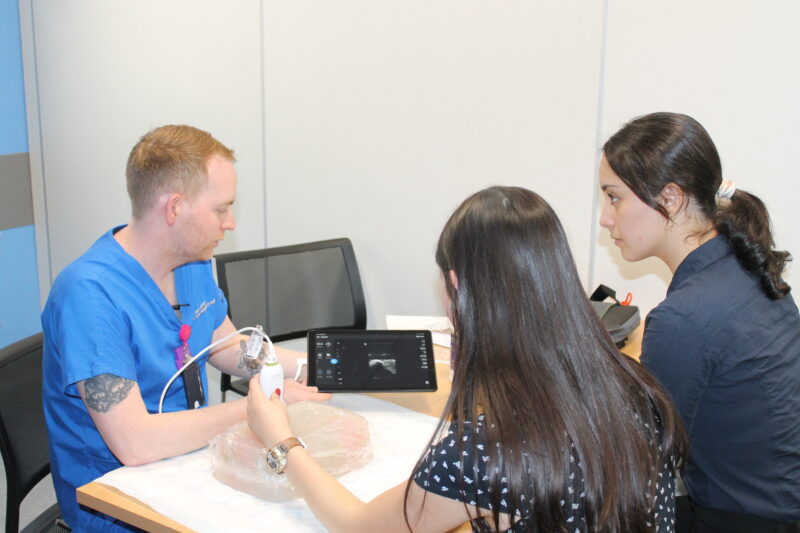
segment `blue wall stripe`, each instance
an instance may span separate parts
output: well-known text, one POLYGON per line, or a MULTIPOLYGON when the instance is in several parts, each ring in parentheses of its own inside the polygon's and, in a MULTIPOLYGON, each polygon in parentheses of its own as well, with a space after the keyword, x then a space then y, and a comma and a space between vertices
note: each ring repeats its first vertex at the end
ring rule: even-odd
POLYGON ((26 118, 19 19, 18 0, 0 0, 0 154, 24 153, 28 151, 26 118))
POLYGON ((0 308, 0 347, 6 346, 23 338, 41 331, 38 281, 34 229, 33 225, 0 231, 0 297, 2 301, 0 308))
POLYGON ((24 90, 18 0, 0 0, 0 163, 0 208, 2 212, 0 230, 0 341, 0 347, 4 347, 41 330, 35 236, 33 223, 24 90))

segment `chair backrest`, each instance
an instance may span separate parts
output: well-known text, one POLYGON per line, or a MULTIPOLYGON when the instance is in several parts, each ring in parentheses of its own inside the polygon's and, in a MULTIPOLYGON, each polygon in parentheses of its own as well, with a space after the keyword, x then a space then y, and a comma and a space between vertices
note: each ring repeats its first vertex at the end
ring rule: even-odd
POLYGON ((303 337, 309 329, 330 328, 366 329, 366 307, 359 273, 351 242, 345 238, 294 245, 223 254, 215 256, 219 285, 228 300, 230 320, 238 327, 261 325, 274 342, 303 337))
POLYGON ((50 472, 48 445, 48 437, 42 405, 42 362, 43 338, 41 332, 0 350, 0 447, 5 467, 7 484, 6 531, 17 531, 19 518, 19 507, 22 501, 38 482, 50 472))

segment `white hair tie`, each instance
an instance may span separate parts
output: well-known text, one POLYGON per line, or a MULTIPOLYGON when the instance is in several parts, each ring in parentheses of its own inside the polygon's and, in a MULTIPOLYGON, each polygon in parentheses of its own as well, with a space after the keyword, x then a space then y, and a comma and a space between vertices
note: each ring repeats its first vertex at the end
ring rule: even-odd
POLYGON ((731 199, 734 194, 736 190, 736 185, 734 181, 730 180, 723 180, 720 185, 716 193, 716 197, 723 199, 731 199))

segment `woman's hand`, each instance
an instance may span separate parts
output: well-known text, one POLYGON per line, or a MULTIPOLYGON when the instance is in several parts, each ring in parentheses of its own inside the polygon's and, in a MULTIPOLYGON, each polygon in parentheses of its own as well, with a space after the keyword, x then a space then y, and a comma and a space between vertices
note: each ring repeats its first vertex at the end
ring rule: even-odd
POLYGON ((251 379, 249 386, 249 391, 247 399, 247 416, 248 424, 252 432, 263 442, 266 447, 270 447, 292 435, 291 428, 289 424, 286 408, 280 399, 280 389, 266 393, 261 388, 258 374, 251 379))

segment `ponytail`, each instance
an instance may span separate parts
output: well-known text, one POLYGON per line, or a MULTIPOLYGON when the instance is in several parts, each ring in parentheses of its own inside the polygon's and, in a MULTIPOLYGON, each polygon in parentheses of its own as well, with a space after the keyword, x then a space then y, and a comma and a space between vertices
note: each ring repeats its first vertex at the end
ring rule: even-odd
POLYGON ((734 249, 735 254, 742 266, 760 277, 763 290, 773 300, 780 299, 790 292, 790 287, 782 278, 782 274, 788 262, 792 259, 789 252, 774 249, 775 244, 772 235, 769 215, 763 202, 756 196, 738 189, 729 200, 720 200, 715 215, 715 224, 717 232, 728 237, 734 249))

